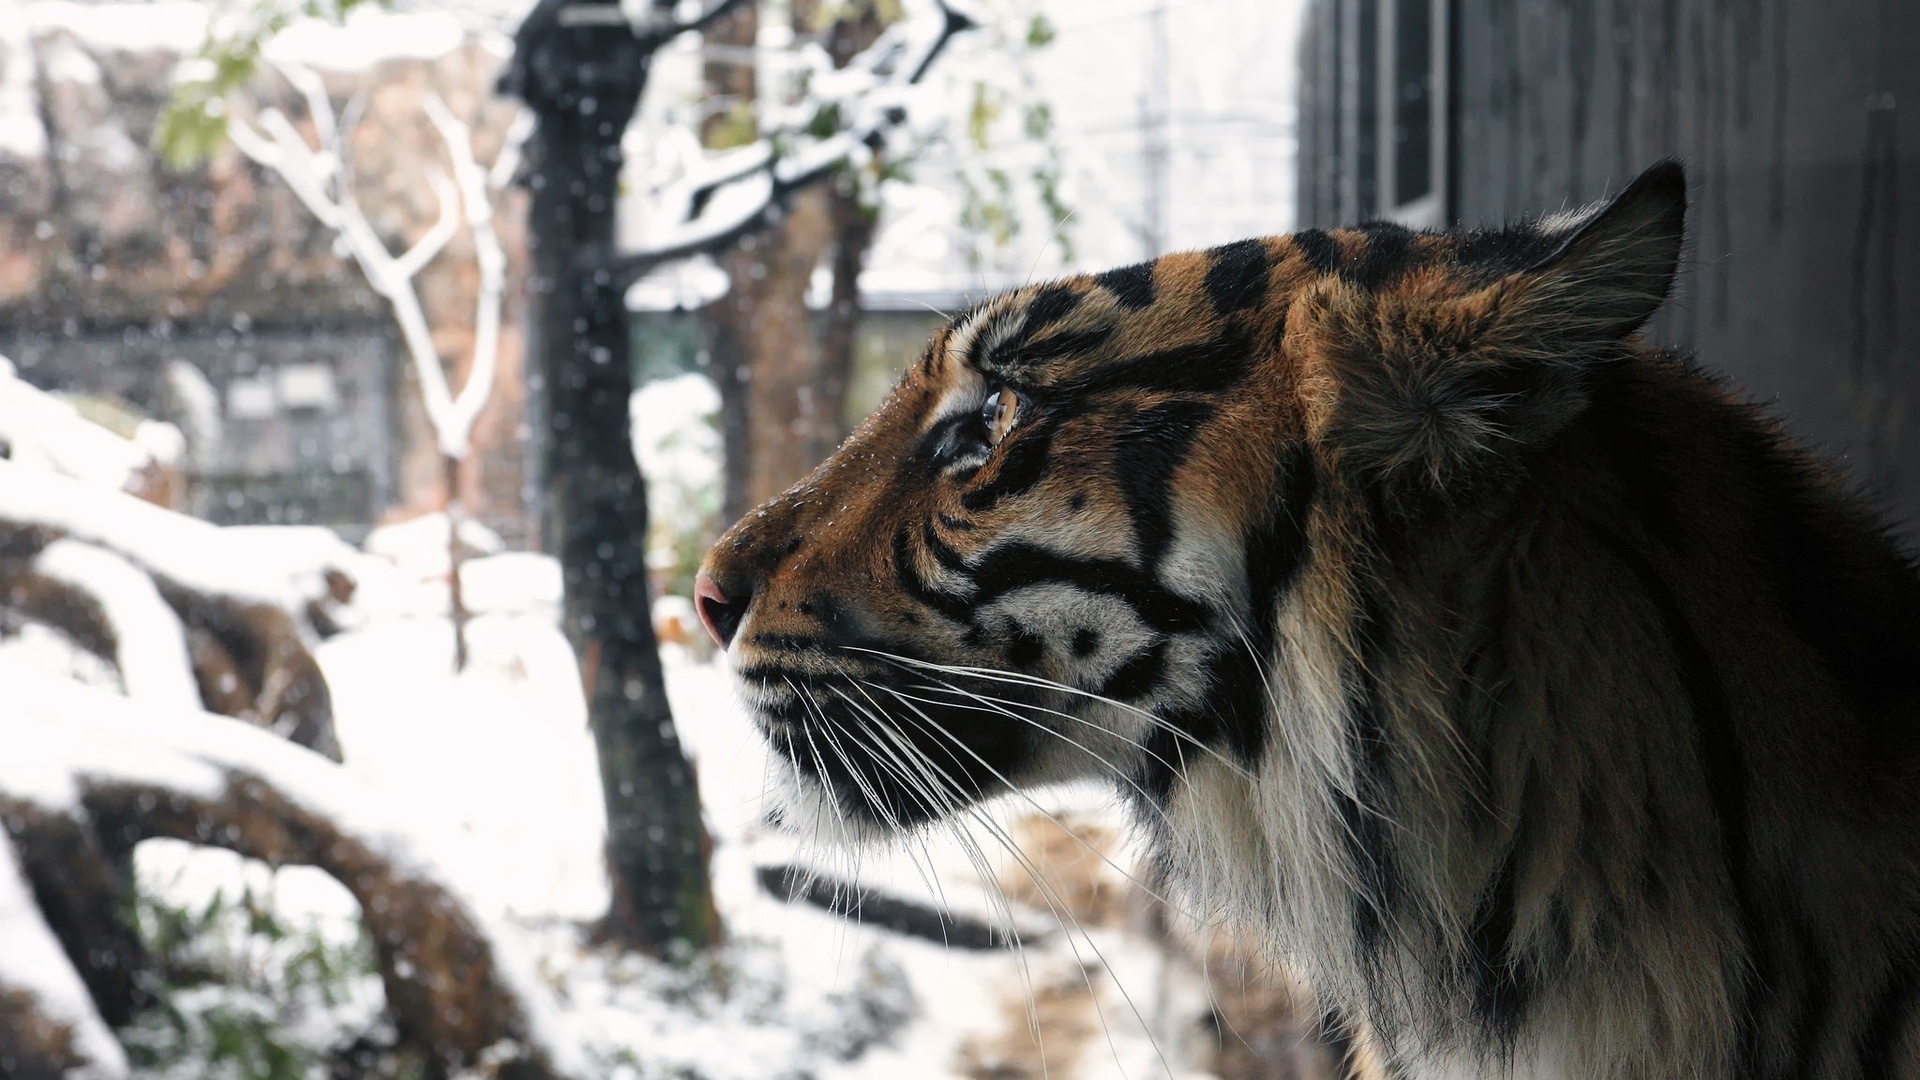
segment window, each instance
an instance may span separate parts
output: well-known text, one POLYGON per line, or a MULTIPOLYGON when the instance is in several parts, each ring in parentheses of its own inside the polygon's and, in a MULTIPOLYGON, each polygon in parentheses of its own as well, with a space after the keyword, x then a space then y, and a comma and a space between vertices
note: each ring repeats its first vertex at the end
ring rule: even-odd
POLYGON ((1339 158, 1338 218, 1348 223, 1381 218, 1416 227, 1437 227, 1446 224, 1447 40, 1448 0, 1337 0, 1331 31, 1338 60, 1338 82, 1329 98, 1337 114, 1335 150, 1339 158))

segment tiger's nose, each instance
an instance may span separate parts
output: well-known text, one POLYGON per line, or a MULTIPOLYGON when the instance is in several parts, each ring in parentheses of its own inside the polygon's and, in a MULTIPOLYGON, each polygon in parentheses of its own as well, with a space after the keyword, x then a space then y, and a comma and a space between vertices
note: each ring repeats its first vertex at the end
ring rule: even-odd
POLYGON ((704 627, 720 648, 726 649, 736 632, 751 598, 750 594, 731 600, 705 572, 697 574, 694 585, 694 600, 697 612, 704 627))

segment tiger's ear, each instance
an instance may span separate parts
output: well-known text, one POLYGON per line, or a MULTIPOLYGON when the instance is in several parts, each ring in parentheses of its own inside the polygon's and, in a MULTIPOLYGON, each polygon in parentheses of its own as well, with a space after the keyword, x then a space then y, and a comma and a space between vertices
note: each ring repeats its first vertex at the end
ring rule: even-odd
POLYGON ((1492 287, 1499 295, 1504 330, 1547 351, 1575 351, 1620 340, 1640 329, 1665 301, 1675 279, 1683 241, 1686 206, 1686 181, 1683 165, 1669 158, 1646 169, 1613 199, 1580 216, 1550 254, 1492 287))
POLYGON ((1308 394, 1309 432, 1356 481, 1402 509, 1452 500, 1523 467, 1524 457, 1574 421, 1587 407, 1593 366, 1622 355, 1623 344, 1664 302, 1677 268, 1684 224, 1685 182, 1682 167, 1669 160, 1647 170, 1614 199, 1570 225, 1556 248, 1533 264, 1465 294, 1371 293, 1335 279, 1324 279, 1298 297, 1288 319, 1290 347, 1300 350, 1315 391, 1308 394))

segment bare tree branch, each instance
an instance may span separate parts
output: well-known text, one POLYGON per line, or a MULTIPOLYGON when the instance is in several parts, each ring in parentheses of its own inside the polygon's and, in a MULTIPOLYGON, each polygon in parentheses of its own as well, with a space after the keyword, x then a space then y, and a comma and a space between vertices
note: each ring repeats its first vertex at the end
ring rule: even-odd
POLYGON ((832 77, 849 84, 866 83, 844 93, 850 115, 842 131, 783 155, 781 145, 801 141, 799 118, 778 136, 764 138, 748 148, 730 151, 724 165, 709 164, 689 191, 684 181, 672 195, 685 199, 692 215, 643 250, 616 255, 604 267, 620 284, 629 284, 662 265, 699 254, 723 251, 743 236, 768 226, 793 194, 828 177, 863 150, 876 148, 908 118, 901 91, 920 81, 954 36, 975 26, 974 20, 944 0, 936 0, 941 27, 930 36, 919 26, 896 26, 832 77))
POLYGON ((493 194, 502 189, 516 170, 531 121, 517 119, 491 171, 481 168, 473 157, 470 132, 435 95, 426 99, 424 110, 447 146, 456 176, 427 173, 441 209, 434 225, 404 254, 393 256, 356 202, 343 167, 340 126, 319 76, 293 63, 276 63, 276 68, 302 95, 320 145, 311 147, 286 115, 274 107, 260 110, 257 129, 238 117, 229 120, 229 134, 238 150, 252 161, 277 173, 318 221, 338 235, 374 290, 390 302, 420 383, 423 401, 443 456, 460 461, 469 452, 472 428, 490 395, 497 365, 506 260, 493 226, 493 194), (475 329, 475 354, 458 397, 452 393, 413 281, 458 232, 464 206, 464 217, 473 235, 482 277, 475 329))

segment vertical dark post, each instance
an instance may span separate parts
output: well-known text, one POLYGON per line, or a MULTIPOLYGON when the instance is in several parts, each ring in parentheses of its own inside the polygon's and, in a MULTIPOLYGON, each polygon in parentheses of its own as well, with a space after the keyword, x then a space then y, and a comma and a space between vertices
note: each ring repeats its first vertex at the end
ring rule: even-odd
POLYGON ((644 486, 631 450, 628 410, 632 387, 629 327, 621 282, 605 267, 613 252, 621 139, 636 108, 656 42, 637 36, 614 5, 544 0, 521 26, 505 90, 523 99, 539 118, 531 149, 529 234, 534 266, 529 340, 544 396, 544 533, 564 569, 564 627, 578 658, 599 761, 608 821, 607 856, 613 899, 604 932, 657 955, 677 944, 704 948, 719 937, 707 874, 708 848, 693 771, 675 735, 650 619, 645 552, 648 519, 644 486))

